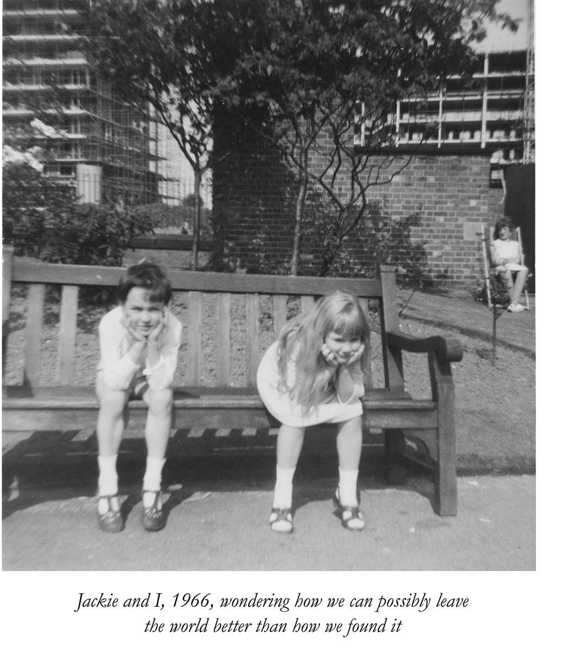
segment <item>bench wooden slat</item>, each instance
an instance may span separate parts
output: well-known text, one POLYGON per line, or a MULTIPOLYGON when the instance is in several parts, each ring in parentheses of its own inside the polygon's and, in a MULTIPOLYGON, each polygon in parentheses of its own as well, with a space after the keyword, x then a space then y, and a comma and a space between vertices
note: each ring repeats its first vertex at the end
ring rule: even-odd
POLYGON ((222 293, 217 296, 216 307, 217 322, 216 327, 216 363, 217 383, 222 386, 228 385, 230 378, 230 328, 231 320, 230 316, 231 304, 231 296, 227 293, 222 293))
MULTIPOLYGON (((321 295, 340 289, 361 296, 373 298, 381 293, 379 279, 331 278, 303 276, 298 277, 210 272, 193 272, 175 269, 168 269, 168 273, 173 289, 179 291, 184 290, 214 292, 303 295, 321 295)), ((38 279, 50 284, 68 284, 71 277, 76 285, 111 286, 115 288, 125 268, 82 265, 65 265, 46 263, 26 259, 14 258, 12 282, 32 283, 38 279)))
POLYGON ((383 266, 381 271, 383 296, 380 304, 382 333, 382 342, 383 360, 386 385, 390 388, 404 387, 402 355, 400 350, 393 350, 390 346, 384 333, 390 331, 396 331, 399 319, 396 298, 395 271, 392 266, 383 266))
MULTIPOLYGON (((241 399, 219 406, 202 401, 200 405, 183 405, 184 400, 174 408, 174 427, 179 428, 223 428, 273 428, 273 422, 258 398, 251 406, 241 399)), ((42 430, 67 430, 81 428, 96 427, 97 410, 95 406, 81 407, 72 405, 59 409, 50 405, 33 409, 29 407, 5 406, 3 424, 5 430, 37 430, 40 423, 42 430)), ((419 406, 418 402, 408 401, 400 402, 380 402, 378 411, 371 411, 366 414, 364 422, 373 429, 399 428, 410 429, 429 429, 436 428, 438 424, 437 413, 431 404, 419 406)), ((127 430, 131 433, 138 429, 142 433, 146 421, 147 409, 143 403, 131 405, 127 430)))
POLYGON ((367 387, 374 388, 383 386, 384 383, 383 378, 378 378, 378 368, 376 356, 381 356, 381 351, 379 334, 374 331, 372 331, 370 335, 370 343, 371 353, 369 378, 367 379, 367 387))
MULTIPOLYGON (((65 405, 82 405, 96 407, 97 403, 94 385, 90 386, 79 385, 65 386, 53 385, 31 388, 19 385, 4 386, 4 405, 8 406, 28 404, 32 407, 45 401, 56 407, 65 407, 65 405)), ((257 392, 254 388, 244 387, 227 387, 189 386, 174 386, 174 399, 176 403, 182 400, 206 399, 210 401, 224 401, 228 399, 242 400, 247 401, 251 398, 259 400, 257 392)), ((382 387, 377 389, 368 390, 363 402, 389 401, 400 402, 413 400, 410 394, 403 390, 389 391, 382 387)), ((129 404, 144 406, 143 401, 132 400, 129 404)), ((431 401, 422 401, 418 404, 433 405, 431 401)))
POLYGON ((189 385, 199 385, 202 365, 201 335, 202 313, 202 292, 191 292, 186 293, 186 300, 188 305, 187 312, 187 320, 186 329, 188 350, 187 357, 187 381, 189 385))
POLYGON ((25 361, 24 372, 26 380, 33 386, 39 384, 41 365, 40 355, 41 353, 41 334, 43 322, 43 313, 45 293, 45 284, 31 283, 28 289, 28 307, 26 319, 25 334, 25 361))
POLYGON ((203 436, 206 429, 207 428, 199 427, 201 428, 193 427, 189 428, 188 437, 194 439, 199 438, 203 436))
POLYGON ((70 285, 65 285, 62 290, 59 330, 58 353, 58 382, 64 385, 72 383, 74 372, 74 360, 77 325, 78 299, 78 286, 70 285))
POLYGON ((307 312, 311 310, 313 308, 315 301, 313 297, 309 295, 305 295, 301 296, 301 311, 303 312, 307 312))
POLYGON ((2 310, 3 308, 2 317, 3 324, 8 320, 10 309, 10 301, 12 277, 13 265, 13 256, 14 248, 10 245, 4 245, 3 248, 2 271, 2 310))
POLYGON ((288 297, 285 295, 275 295, 273 298, 273 321, 274 339, 278 338, 284 325, 287 321, 287 303, 288 297))
MULTIPOLYGON (((366 388, 376 387, 376 380, 372 368, 371 357, 370 359, 370 366, 367 373, 364 376, 364 383, 366 388)), ((360 298, 359 301, 369 323, 369 304, 368 300, 364 298, 360 298)), ((370 336, 371 338, 371 331, 370 336)))
POLYGON ((249 386, 255 386, 256 382, 256 375, 260 357, 259 338, 259 298, 257 294, 246 295, 246 324, 247 332, 246 336, 247 346, 247 381, 249 386))

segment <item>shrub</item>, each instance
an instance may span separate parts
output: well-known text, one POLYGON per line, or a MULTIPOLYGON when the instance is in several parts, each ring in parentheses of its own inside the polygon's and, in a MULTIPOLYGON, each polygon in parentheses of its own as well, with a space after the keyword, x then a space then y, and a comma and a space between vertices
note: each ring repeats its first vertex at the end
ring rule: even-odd
POLYGON ((85 204, 81 205, 74 204, 69 210, 57 215, 46 213, 44 221, 45 239, 40 258, 52 262, 121 266, 125 249, 133 237, 152 231, 151 221, 128 210, 120 209, 114 206, 85 204))
POLYGON ((419 226, 421 218, 418 214, 413 214, 406 217, 394 219, 389 216, 379 219, 377 225, 377 251, 378 259, 381 263, 395 266, 398 284, 404 287, 423 289, 429 289, 434 286, 435 280, 427 263, 427 253, 425 247, 426 241, 414 241, 411 236, 411 226, 419 226))
POLYGON ((14 245, 15 254, 36 257, 46 262, 120 266, 129 241, 135 236, 153 231, 151 217, 115 206, 107 205, 77 204, 73 187, 57 184, 26 165, 8 165, 3 170, 3 210, 4 240, 14 245))

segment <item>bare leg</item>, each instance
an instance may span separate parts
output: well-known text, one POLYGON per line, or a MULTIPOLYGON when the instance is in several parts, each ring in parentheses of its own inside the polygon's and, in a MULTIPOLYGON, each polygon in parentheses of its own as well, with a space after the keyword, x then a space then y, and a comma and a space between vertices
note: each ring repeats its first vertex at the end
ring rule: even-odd
POLYGON ((173 394, 170 388, 155 390, 149 388, 143 397, 148 406, 148 412, 145 433, 147 452, 146 469, 143 482, 143 490, 150 493, 144 493, 143 498, 144 506, 149 507, 157 501, 157 506, 161 508, 160 497, 155 497, 155 492, 159 492, 161 488, 161 479, 162 469, 165 462, 165 455, 171 428, 172 418, 172 406, 173 394))
POLYGON ((365 524, 363 517, 358 509, 357 486, 358 472, 362 447, 362 424, 361 417, 356 417, 339 424, 337 438, 337 448, 339 464, 339 500, 341 507, 341 519, 344 526, 352 530, 360 530, 364 528, 365 524))
POLYGON ((293 427, 281 424, 277 438, 277 466, 284 468, 288 468, 295 467, 298 461, 300 453, 302 449, 304 438, 304 428, 293 427))
POLYGON ((524 267, 516 273, 515 281, 512 288, 511 293, 511 303, 514 304, 518 303, 523 291, 528 275, 528 269, 524 267))
POLYGON ((345 470, 358 470, 361 455, 362 445, 362 424, 361 417, 356 417, 339 424, 337 438, 337 448, 339 467, 345 470))
POLYGON ((112 498, 98 500, 98 514, 105 514, 110 508, 116 513, 120 506, 116 496, 118 489, 118 481, 116 469, 116 460, 124 429, 124 412, 128 399, 128 392, 111 388, 106 385, 101 374, 97 374, 96 391, 100 406, 97 421, 98 461, 99 471, 98 486, 99 496, 112 496, 112 498))
POLYGON ((277 443, 276 481, 274 490, 273 507, 284 509, 290 509, 292 505, 293 477, 304 440, 304 428, 293 427, 282 424, 278 434, 277 443))
POLYGON ((172 420, 172 403, 173 397, 172 390, 168 388, 157 390, 150 389, 144 394, 144 400, 148 406, 148 412, 146 424, 145 434, 148 456, 156 458, 164 458, 170 433, 172 420))
POLYGON ((100 406, 97 421, 97 437, 99 452, 99 456, 108 456, 117 455, 121 440, 124 428, 124 412, 128 399, 128 394, 126 391, 113 389, 108 387, 102 378, 101 374, 98 374, 96 381, 96 391, 100 406))
POLYGON ((509 270, 504 270, 499 273, 500 274, 505 283, 512 304, 514 302, 511 300, 513 289, 513 281, 512 274, 509 270))

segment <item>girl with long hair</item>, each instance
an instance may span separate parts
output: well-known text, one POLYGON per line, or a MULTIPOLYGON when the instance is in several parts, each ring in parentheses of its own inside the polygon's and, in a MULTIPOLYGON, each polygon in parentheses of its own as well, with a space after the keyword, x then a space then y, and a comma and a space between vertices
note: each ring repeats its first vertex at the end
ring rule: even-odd
POLYGON ((366 525, 358 504, 357 479, 362 443, 362 405, 360 399, 364 393, 363 376, 369 365, 369 351, 370 331, 367 318, 357 298, 347 292, 337 291, 319 299, 310 311, 300 315, 286 324, 279 337, 266 352, 258 368, 257 381, 259 394, 267 408, 281 424, 277 440, 276 482, 270 521, 272 530, 289 534, 294 528, 292 505, 293 476, 302 447, 306 427, 323 423, 337 423, 337 446, 339 469, 339 485, 334 496, 342 524, 349 530, 361 530, 366 525))

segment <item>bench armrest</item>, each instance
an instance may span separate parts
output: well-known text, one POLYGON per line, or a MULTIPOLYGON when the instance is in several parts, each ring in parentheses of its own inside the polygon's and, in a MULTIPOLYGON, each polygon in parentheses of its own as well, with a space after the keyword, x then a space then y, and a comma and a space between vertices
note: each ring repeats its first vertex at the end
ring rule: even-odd
POLYGON ((435 352, 440 362, 457 362, 461 360, 463 356, 463 347, 460 341, 455 338, 447 338, 440 336, 434 336, 422 338, 412 336, 395 331, 396 332, 387 332, 387 341, 392 347, 409 352, 418 353, 428 353, 435 352))

